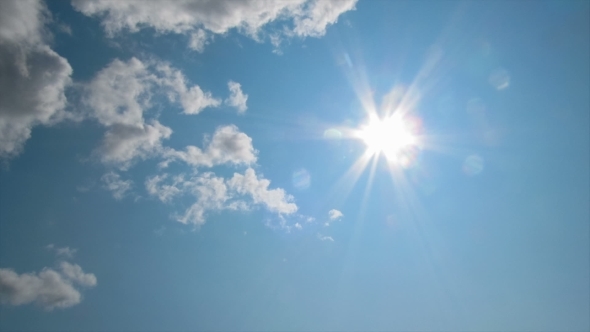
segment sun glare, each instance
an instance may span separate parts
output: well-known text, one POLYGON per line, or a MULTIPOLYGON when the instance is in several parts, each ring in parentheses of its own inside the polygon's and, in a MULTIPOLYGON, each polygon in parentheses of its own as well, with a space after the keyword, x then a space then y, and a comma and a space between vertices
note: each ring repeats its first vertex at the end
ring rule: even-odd
POLYGON ((359 138, 363 140, 367 147, 368 152, 372 155, 383 153, 389 160, 395 161, 409 148, 417 144, 417 138, 413 132, 410 124, 402 116, 394 115, 384 119, 376 117, 371 118, 367 125, 361 128, 358 134, 359 138))

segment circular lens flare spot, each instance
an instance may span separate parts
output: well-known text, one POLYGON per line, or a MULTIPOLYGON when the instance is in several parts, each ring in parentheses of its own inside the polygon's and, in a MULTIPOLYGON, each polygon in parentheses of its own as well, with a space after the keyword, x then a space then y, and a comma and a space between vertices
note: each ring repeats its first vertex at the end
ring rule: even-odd
POLYGON ((470 176, 474 176, 479 174, 483 171, 484 167, 484 160, 481 156, 477 155, 473 154, 475 155, 471 155, 466 158, 463 164, 463 171, 466 175, 470 176))
POLYGON ((309 173, 306 169, 301 169, 296 171, 295 171, 292 176, 292 181, 293 185, 296 189, 303 190, 309 188, 309 187, 311 183, 311 176, 309 173))

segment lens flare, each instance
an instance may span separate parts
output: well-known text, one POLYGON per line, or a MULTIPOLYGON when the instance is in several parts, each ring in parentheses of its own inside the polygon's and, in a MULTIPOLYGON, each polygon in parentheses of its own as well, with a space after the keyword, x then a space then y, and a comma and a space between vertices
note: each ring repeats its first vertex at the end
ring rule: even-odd
POLYGON ((358 133, 359 138, 363 140, 367 147, 368 152, 372 155, 377 155, 383 153, 388 160, 393 161, 397 161, 403 164, 407 163, 407 155, 405 152, 418 144, 417 137, 415 133, 415 124, 400 115, 395 114, 390 117, 383 119, 377 117, 373 117, 369 120, 368 124, 360 129, 358 133))

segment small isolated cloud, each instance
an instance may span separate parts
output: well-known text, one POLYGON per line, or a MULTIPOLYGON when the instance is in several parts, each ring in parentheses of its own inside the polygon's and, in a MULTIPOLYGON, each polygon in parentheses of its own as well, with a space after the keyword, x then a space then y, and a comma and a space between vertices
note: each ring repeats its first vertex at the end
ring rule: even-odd
POLYGON ((210 167, 221 164, 248 165, 256 162, 257 158, 256 156, 257 152, 252 145, 252 139, 233 125, 218 127, 211 139, 203 150, 194 146, 187 146, 184 151, 180 151, 168 148, 163 154, 165 160, 160 165, 165 167, 174 160, 181 160, 192 166, 199 167, 205 166, 210 167))
POLYGON ((53 125, 72 116, 65 111, 67 103, 65 92, 66 88, 71 84, 72 69, 67 60, 51 49, 45 40, 45 23, 49 21, 49 13, 43 1, 2 0, 0 6, 0 158, 9 158, 18 155, 31 135, 32 128, 37 125, 53 125))
POLYGON ((330 236, 326 236, 319 233, 318 232, 317 237, 318 239, 322 241, 325 241, 334 242, 334 239, 330 236))
POLYGON ((330 221, 334 221, 339 219, 344 216, 343 215, 341 211, 334 209, 333 209, 328 212, 330 221))
POLYGON ((294 227, 298 229, 302 229, 302 225, 301 224, 297 222, 294 226, 294 227))
POLYGON ((54 251, 57 256, 61 256, 62 257, 71 259, 77 253, 77 249, 66 247, 61 248, 57 247, 54 244, 50 244, 46 246, 46 249, 53 251, 54 251))
POLYGON ((82 295, 78 286, 87 287, 95 287, 97 283, 97 279, 95 275, 91 273, 85 273, 79 265, 61 262, 58 269, 46 268, 37 273, 29 273, 17 274, 14 270, 5 268, 0 268, 0 304, 16 306, 32 303, 36 304, 49 311, 58 308, 66 308, 80 303, 82 299, 82 295))
POLYGON ((248 99, 248 95, 243 93, 241 89, 241 84, 233 81, 228 81, 228 87, 230 92, 230 96, 225 101, 228 105, 237 109, 239 113, 243 113, 248 109, 246 104, 248 99))
MULTIPOLYGON (((282 35, 289 37, 320 37, 325 34, 327 26, 336 23, 340 15, 355 8, 356 0, 322 0, 262 1, 235 1, 229 0, 199 1, 117 1, 73 0, 73 7, 85 15, 99 18, 109 38, 124 31, 133 33, 145 28, 153 28, 158 34, 170 33, 190 35, 189 47, 201 52, 205 45, 194 41, 192 36, 202 31, 211 34, 224 34, 233 29, 256 40, 262 40, 265 35, 275 36, 282 35), (268 33, 264 28, 272 23, 277 28, 268 33)), ((203 39, 197 37, 198 42, 203 39)))
POLYGON ((329 226, 331 222, 336 221, 342 218, 343 217, 343 213, 340 211, 336 209, 333 209, 329 211, 328 214, 329 219, 328 220, 325 224, 325 226, 329 226))
POLYGON ((130 191, 133 185, 132 180, 122 180, 118 174, 114 172, 110 172, 105 174, 100 178, 103 183, 103 187, 111 192, 115 199, 120 200, 124 198, 128 191, 130 191))

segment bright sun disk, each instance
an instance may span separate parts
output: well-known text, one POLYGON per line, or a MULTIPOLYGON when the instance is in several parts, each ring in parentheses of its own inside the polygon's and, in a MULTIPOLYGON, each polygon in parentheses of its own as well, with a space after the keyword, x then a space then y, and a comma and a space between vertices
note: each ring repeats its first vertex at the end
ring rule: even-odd
POLYGON ((389 159, 395 160, 404 150, 417 143, 416 137, 413 133, 407 122, 400 116, 395 115, 388 118, 382 119, 374 117, 369 121, 367 125, 360 130, 359 137, 363 140, 371 154, 376 154, 383 153, 389 159))

